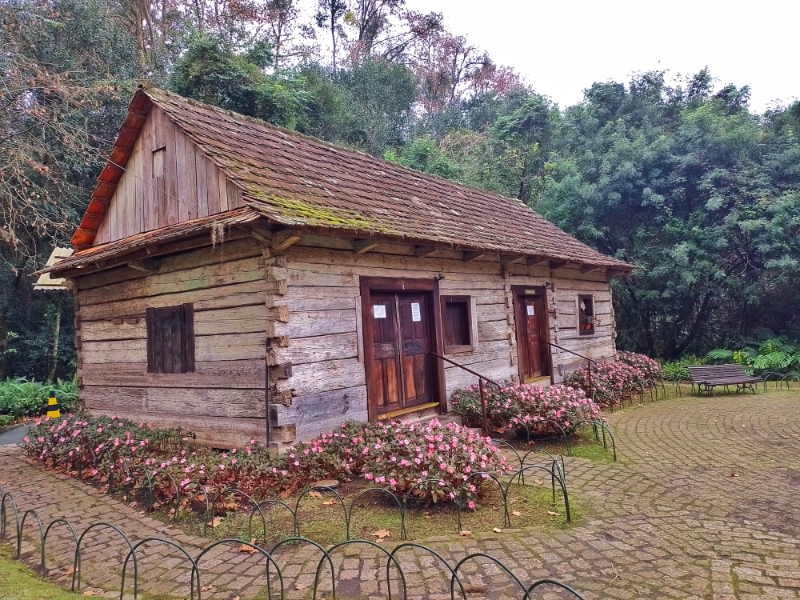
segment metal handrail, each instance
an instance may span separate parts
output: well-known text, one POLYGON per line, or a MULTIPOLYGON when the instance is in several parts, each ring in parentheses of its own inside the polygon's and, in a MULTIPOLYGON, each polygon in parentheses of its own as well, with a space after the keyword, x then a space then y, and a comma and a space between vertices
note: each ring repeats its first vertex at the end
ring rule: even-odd
POLYGON ((589 389, 593 393, 591 373, 592 362, 596 365, 597 361, 573 351, 556 344, 552 343, 548 341, 540 340, 540 342, 559 349, 572 354, 581 358, 588 361, 587 369, 588 373, 588 383, 589 389))
POLYGON ((487 412, 487 405, 483 383, 484 380, 495 385, 498 389, 502 389, 502 387, 499 383, 464 366, 452 360, 429 350, 428 354, 432 355, 461 369, 469 373, 478 377, 479 381, 479 390, 482 408, 483 432, 487 438, 489 435, 489 428, 487 412))

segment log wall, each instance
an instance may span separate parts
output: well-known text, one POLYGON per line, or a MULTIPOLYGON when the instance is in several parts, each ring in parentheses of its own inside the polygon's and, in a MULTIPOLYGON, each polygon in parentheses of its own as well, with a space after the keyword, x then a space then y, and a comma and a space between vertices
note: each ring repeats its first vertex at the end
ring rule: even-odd
MULTIPOLYGON (((275 269, 272 276, 286 282, 286 293, 280 298, 288 314, 286 322, 275 323, 274 336, 288 338, 287 346, 273 349, 275 364, 291 363, 292 376, 276 383, 277 393, 282 394, 286 405, 273 406, 272 421, 278 427, 295 426, 297 439, 306 439, 331 430, 350 418, 367 419, 367 400, 361 324, 359 278, 363 276, 424 278, 445 277, 439 281, 440 294, 471 296, 476 310, 478 338, 474 351, 449 357, 495 380, 510 380, 518 375, 518 361, 511 285, 543 286, 549 283, 550 341, 595 359, 613 359, 615 355, 610 287, 604 273, 583 273, 578 269, 563 268, 552 271, 547 266, 529 267, 524 264, 501 265, 499 257, 489 256, 466 263, 460 251, 442 250, 426 258, 416 258, 414 245, 382 244, 363 254, 353 252, 353 240, 308 234, 284 251, 284 266, 275 269), (578 293, 594 295, 596 316, 602 320, 593 336, 578 335, 576 310, 578 293)), ((565 352, 553 350, 554 381, 562 381, 565 374, 586 362, 565 352)), ((476 381, 475 376, 448 364, 445 369, 447 395, 476 381)))
POLYGON ((155 272, 150 275, 124 267, 78 278, 77 309, 79 360, 78 374, 81 385, 81 398, 89 412, 120 416, 151 423, 155 426, 180 426, 197 434, 199 443, 225 447, 255 439, 264 441, 266 432, 266 333, 271 316, 265 302, 270 287, 263 276, 268 261, 260 244, 251 237, 158 260, 155 272), (196 372, 183 374, 155 374, 147 372, 146 308, 178 305, 187 302, 194 303, 196 372))
POLYGON ((159 107, 153 106, 137 140, 123 176, 113 196, 105 217, 96 235, 94 245, 99 245, 185 221, 223 212, 244 206, 240 191, 222 173, 166 115, 159 107), (161 174, 154 172, 154 163, 161 161, 161 174), (153 158, 158 153, 158 159, 153 158))

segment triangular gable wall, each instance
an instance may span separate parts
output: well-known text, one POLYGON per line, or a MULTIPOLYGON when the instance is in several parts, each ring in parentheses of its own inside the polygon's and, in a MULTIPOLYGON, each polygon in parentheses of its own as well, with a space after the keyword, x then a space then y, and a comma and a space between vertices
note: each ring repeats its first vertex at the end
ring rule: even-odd
POLYGON ((115 241, 141 233, 245 206, 239 188, 229 181, 226 177, 169 118, 160 107, 153 105, 135 143, 130 157, 93 242, 95 246, 115 241), (160 162, 162 166, 161 176, 154 172, 160 162))

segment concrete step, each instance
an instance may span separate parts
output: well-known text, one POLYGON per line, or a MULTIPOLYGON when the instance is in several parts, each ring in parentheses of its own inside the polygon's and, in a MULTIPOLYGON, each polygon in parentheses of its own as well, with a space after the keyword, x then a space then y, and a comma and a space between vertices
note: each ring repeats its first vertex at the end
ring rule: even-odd
POLYGON ((438 414, 438 408, 430 408, 409 413, 401 416, 396 419, 408 423, 421 423, 426 424, 434 419, 438 419, 441 424, 445 425, 449 423, 462 424, 462 417, 452 412, 442 415, 438 414))

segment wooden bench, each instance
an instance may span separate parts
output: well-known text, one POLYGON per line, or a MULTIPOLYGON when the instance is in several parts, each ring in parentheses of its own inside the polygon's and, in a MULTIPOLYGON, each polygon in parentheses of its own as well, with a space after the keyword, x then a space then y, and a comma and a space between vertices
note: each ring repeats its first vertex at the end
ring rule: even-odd
POLYGON ((754 384, 764 381, 761 377, 756 377, 748 374, 741 364, 725 364, 724 365, 702 366, 692 366, 686 367, 690 374, 693 394, 695 385, 698 385, 698 395, 704 392, 714 396, 714 387, 723 386, 727 392, 729 385, 737 385, 736 393, 748 389, 755 393, 754 384))

